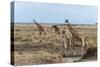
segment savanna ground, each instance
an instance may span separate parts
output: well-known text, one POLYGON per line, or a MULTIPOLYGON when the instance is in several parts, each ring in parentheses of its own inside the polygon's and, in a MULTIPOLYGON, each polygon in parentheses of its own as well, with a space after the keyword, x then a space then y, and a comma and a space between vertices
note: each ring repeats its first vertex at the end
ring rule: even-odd
MULTIPOLYGON (((12 39, 11 43, 12 42, 11 46, 15 45, 14 46, 14 50, 12 51, 12 55, 11 55, 13 58, 12 62, 13 61, 15 65, 21 65, 38 64, 50 64, 57 63, 72 62, 69 58, 69 57, 64 58, 61 54, 62 54, 62 41, 61 36, 60 36, 56 34, 55 33, 54 29, 51 29, 51 26, 53 25, 48 25, 44 26, 47 28, 47 35, 43 35, 45 34, 41 35, 43 36, 39 35, 39 32, 38 27, 33 24, 14 24, 14 28, 13 26, 12 29, 13 32, 10 32, 15 35, 11 37, 12 39)), ((92 61, 97 59, 97 54, 96 56, 97 52, 96 50, 97 48, 97 26, 95 25, 74 25, 73 28, 77 30, 82 36, 86 36, 85 41, 86 42, 88 43, 88 51, 86 57, 78 61, 92 61)), ((62 33, 62 31, 64 28, 64 26, 62 25, 58 25, 60 29, 60 33, 62 33)), ((66 33, 69 37, 70 35, 68 28, 66 26, 65 31, 66 29, 66 33)), ((81 49, 77 49, 73 51, 75 52, 74 53, 78 54, 77 53, 77 52, 81 53, 81 49)), ((72 57, 76 58, 79 57, 77 56, 79 55, 76 55, 72 57)))

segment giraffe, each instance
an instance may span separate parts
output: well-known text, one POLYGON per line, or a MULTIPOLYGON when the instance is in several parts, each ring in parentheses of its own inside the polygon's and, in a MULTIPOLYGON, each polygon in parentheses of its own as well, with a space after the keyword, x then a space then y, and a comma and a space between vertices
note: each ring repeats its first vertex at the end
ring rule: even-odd
POLYGON ((84 53, 84 51, 86 47, 85 40, 85 36, 81 36, 77 31, 77 30, 74 29, 71 24, 70 25, 68 20, 65 20, 65 25, 68 26, 69 32, 71 33, 72 37, 70 39, 70 46, 74 46, 73 47, 77 45, 75 44, 77 44, 82 47, 83 52, 82 53, 81 55, 85 54, 84 53))
POLYGON ((50 28, 53 28, 55 30, 55 34, 61 35, 60 34, 60 30, 58 26, 56 25, 54 25, 50 28))
POLYGON ((68 36, 67 37, 66 32, 63 28, 62 35, 62 37, 61 38, 63 42, 62 47, 62 56, 65 57, 66 57, 66 54, 69 48, 70 42, 70 40, 68 36), (66 50, 67 50, 67 51, 66 52, 66 50))
POLYGON ((39 33, 40 35, 45 34, 46 36, 47 32, 46 34, 46 28, 42 27, 42 25, 41 25, 34 20, 33 21, 38 28, 39 29, 39 33))
POLYGON ((38 28, 39 29, 40 41, 41 42, 44 40, 45 36, 46 34, 47 36, 46 28, 41 25, 34 20, 33 21, 38 28), (41 37, 41 35, 42 35, 42 36, 41 37), (42 38, 42 39, 41 40, 41 38, 42 38))
POLYGON ((65 20, 65 25, 67 25, 70 33, 71 33, 73 41, 72 39, 72 41, 75 46, 75 39, 78 39, 76 40, 81 41, 81 37, 80 39, 79 34, 77 31, 77 30, 74 29, 70 23, 69 25, 69 21, 65 20))

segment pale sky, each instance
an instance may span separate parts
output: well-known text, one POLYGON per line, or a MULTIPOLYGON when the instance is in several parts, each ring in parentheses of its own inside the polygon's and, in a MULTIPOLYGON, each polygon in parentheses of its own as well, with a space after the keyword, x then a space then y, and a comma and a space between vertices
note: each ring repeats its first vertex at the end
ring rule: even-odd
MULTIPOLYGON (((69 19, 69 22, 77 24, 93 24, 97 22, 97 7, 95 6, 89 6, 77 5, 65 4, 61 4, 47 3, 33 2, 29 2, 15 1, 14 10, 15 10, 14 13, 14 22, 17 23, 32 23, 33 19, 34 19, 39 22, 42 23, 64 23, 65 19, 69 19)), ((13 15, 13 10, 12 13, 13 15)), ((13 19, 13 16, 12 17, 13 19)))

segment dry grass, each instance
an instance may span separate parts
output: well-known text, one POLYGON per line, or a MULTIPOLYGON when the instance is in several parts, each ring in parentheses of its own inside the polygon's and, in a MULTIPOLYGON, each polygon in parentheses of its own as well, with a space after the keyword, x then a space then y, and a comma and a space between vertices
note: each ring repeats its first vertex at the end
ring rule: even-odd
MULTIPOLYGON (((47 30, 48 34, 47 36, 43 35, 41 35, 43 36, 39 35, 39 31, 37 27, 30 24, 31 25, 17 24, 19 25, 15 25, 14 30, 14 41, 15 49, 14 53, 15 59, 15 64, 19 65, 34 64, 42 64, 59 63, 63 62, 62 59, 61 55, 62 45, 62 40, 60 36, 54 33, 54 30, 51 30, 50 26, 47 26, 48 30, 48 32, 47 30)), ((81 26, 76 26, 75 28, 78 32, 82 34, 82 36, 86 36, 85 41, 87 44, 88 42, 88 47, 89 49, 93 49, 97 48, 97 35, 96 37, 97 33, 96 34, 97 30, 96 26, 83 27, 81 26)), ((63 26, 59 26, 61 31, 59 32, 61 33, 64 27, 63 26)), ((66 35, 67 33, 70 37, 70 34, 67 28, 66 29, 66 35)))
POLYGON ((22 53, 15 51, 15 61, 17 65, 21 65, 32 64, 46 64, 57 63, 61 63, 62 61, 62 57, 59 55, 55 54, 51 54, 47 52, 40 50, 40 51, 26 52, 20 52, 22 53), (19 64, 19 62, 20 62, 20 63, 19 64))

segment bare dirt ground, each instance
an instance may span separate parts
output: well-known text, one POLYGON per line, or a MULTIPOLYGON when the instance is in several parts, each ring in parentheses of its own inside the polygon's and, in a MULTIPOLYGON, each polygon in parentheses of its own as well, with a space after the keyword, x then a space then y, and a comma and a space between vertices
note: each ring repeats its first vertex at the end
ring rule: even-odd
MULTIPOLYGON (((74 53, 73 57, 67 57, 66 58, 62 57, 62 41, 60 36, 56 34, 55 33, 53 29, 51 29, 51 25, 47 25, 45 26, 47 29, 47 35, 39 35, 39 31, 37 27, 35 25, 31 24, 15 24, 13 28, 12 29, 14 36, 15 37, 11 37, 14 38, 13 43, 11 46, 14 45, 14 51, 11 52, 14 52, 14 56, 13 54, 10 56, 14 57, 14 61, 15 65, 21 65, 38 64, 47 64, 60 63, 69 62, 73 62, 73 58, 74 59, 80 58, 80 56, 76 54, 80 53, 79 54, 81 53, 81 49, 76 48, 75 50, 71 50, 71 49, 68 51, 69 55, 69 56, 72 54, 69 52, 73 51, 75 51, 72 53, 74 53)), ((94 52, 97 48, 97 26, 95 25, 88 25, 90 26, 86 25, 84 26, 78 25, 74 26, 73 27, 80 33, 81 33, 82 36, 86 36, 85 42, 89 43, 88 44, 88 49, 90 52, 88 53, 94 54, 94 52)), ((81 59, 80 61, 89 61, 96 60, 97 58, 96 54, 94 55, 90 55, 90 57, 95 57, 95 60, 94 58, 87 58, 85 57, 86 60, 81 59)), ((64 28, 64 26, 62 25, 58 25, 60 29, 60 34, 64 28)), ((70 34, 66 26, 66 34, 70 36, 70 34)), ((89 55, 87 56, 89 57, 89 55)))

